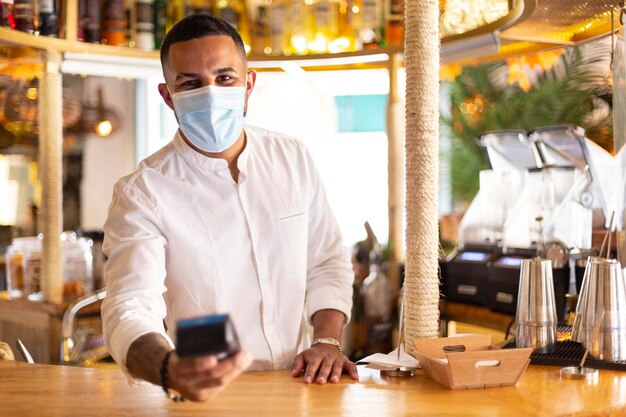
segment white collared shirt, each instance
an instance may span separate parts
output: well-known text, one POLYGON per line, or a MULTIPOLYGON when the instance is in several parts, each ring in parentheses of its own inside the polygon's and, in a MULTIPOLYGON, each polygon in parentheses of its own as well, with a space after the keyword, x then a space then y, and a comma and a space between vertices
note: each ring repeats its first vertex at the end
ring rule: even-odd
POLYGON ((177 320, 209 314, 230 313, 243 348, 251 352, 254 360, 251 370, 288 369, 297 353, 307 347, 309 342, 304 322, 318 310, 335 308, 350 317, 353 275, 348 252, 343 244, 340 232, 328 204, 322 184, 308 152, 299 141, 287 136, 256 128, 246 127, 246 145, 237 162, 240 171, 238 183, 233 180, 225 160, 209 158, 189 148, 178 132, 172 142, 142 162, 134 173, 116 183, 106 223, 103 250, 109 257, 106 265, 107 295, 102 306, 103 326, 107 345, 114 359, 126 371, 126 356, 130 344, 141 335, 152 332, 160 333, 173 345, 177 320))

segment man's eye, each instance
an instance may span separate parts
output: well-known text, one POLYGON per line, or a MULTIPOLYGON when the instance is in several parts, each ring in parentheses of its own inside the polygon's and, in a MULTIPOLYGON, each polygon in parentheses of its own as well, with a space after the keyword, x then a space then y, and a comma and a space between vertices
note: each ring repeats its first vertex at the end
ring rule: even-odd
POLYGON ((190 80, 183 82, 181 85, 181 87, 193 87, 198 85, 198 81, 196 80, 190 80))
POLYGON ((221 75, 217 77, 217 81, 223 83, 225 83, 233 80, 233 78, 231 76, 227 75, 221 75))

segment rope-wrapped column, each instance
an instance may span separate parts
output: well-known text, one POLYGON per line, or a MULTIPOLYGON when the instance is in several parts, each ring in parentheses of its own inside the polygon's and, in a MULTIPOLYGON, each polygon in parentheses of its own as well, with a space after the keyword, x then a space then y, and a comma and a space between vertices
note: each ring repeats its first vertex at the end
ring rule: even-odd
POLYGON ((62 76, 60 72, 61 54, 53 51, 42 52, 45 65, 45 69, 40 82, 38 102, 39 126, 39 171, 42 192, 39 222, 39 227, 44 236, 42 252, 42 264, 41 283, 45 302, 59 304, 63 302, 63 285, 60 238, 62 230, 62 76))
POLYGON ((437 0, 410 1, 405 0, 405 63, 407 76, 406 89, 406 177, 407 257, 404 289, 405 331, 406 349, 410 353, 415 351, 412 340, 437 337, 439 313, 438 240, 438 125, 439 31, 438 27, 439 11, 437 0))

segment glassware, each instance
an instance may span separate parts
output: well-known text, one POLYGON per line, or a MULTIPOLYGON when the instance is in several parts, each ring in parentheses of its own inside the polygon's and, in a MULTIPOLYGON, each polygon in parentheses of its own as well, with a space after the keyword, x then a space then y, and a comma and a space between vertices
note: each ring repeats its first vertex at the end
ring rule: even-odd
POLYGON ((76 238, 75 233, 62 238, 63 277, 64 283, 64 301, 71 301, 81 297, 94 290, 93 271, 93 262, 92 247, 93 243, 91 239, 81 238, 76 238))
POLYGON ((23 249, 24 253, 22 262, 24 278, 24 293, 30 301, 41 301, 43 298, 41 283, 42 267, 42 237, 36 237, 38 238, 26 240, 23 249))
POLYGON ((36 237, 22 237, 20 238, 15 238, 7 249, 6 255, 6 265, 7 287, 11 298, 18 298, 22 296, 25 290, 24 273, 24 250, 28 242, 39 239, 36 237))

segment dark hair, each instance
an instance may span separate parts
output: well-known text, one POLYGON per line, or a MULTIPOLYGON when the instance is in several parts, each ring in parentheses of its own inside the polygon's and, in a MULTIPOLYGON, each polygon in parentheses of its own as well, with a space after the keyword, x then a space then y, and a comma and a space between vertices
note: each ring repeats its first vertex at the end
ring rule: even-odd
POLYGON ((243 41, 236 29, 230 24, 223 20, 205 13, 198 13, 186 17, 174 25, 165 37, 160 50, 160 58, 162 66, 164 67, 169 55, 169 50, 172 44, 186 41, 207 36, 215 36, 222 35, 230 37, 234 42, 245 63, 246 59, 246 54, 243 41))

